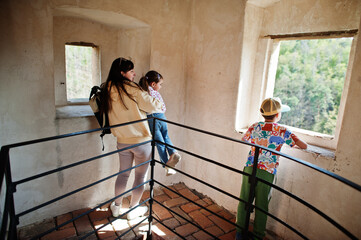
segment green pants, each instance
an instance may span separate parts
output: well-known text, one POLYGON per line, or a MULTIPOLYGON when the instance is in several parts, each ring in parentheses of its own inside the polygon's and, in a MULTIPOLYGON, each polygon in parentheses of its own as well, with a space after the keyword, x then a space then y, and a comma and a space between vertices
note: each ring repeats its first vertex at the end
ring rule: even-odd
MULTIPOLYGON (((262 209, 268 213, 268 207, 270 199, 269 195, 271 188, 270 186, 264 183, 257 181, 255 192, 255 204, 258 208, 262 209)), ((265 236, 265 232, 267 219, 267 215, 263 213, 259 210, 255 208, 255 215, 253 233, 261 239, 265 236)), ((243 228, 237 228, 237 231, 240 232, 245 228, 246 216, 246 209, 245 203, 240 201, 238 206, 237 215, 237 224, 243 228)), ((247 202, 249 197, 250 188, 249 177, 244 175, 243 176, 242 185, 240 194, 240 198, 247 202)), ((273 184, 274 175, 264 170, 258 169, 255 176, 266 181, 273 184)), ((249 173, 247 174, 252 174, 252 166, 244 168, 244 172, 249 173)))

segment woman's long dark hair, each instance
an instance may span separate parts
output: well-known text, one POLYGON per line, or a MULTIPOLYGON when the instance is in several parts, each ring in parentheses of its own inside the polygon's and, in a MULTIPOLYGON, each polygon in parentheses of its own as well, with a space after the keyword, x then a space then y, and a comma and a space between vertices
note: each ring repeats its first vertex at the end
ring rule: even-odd
POLYGON ((108 113, 112 108, 110 95, 110 91, 114 85, 118 92, 123 105, 128 109, 124 102, 121 92, 125 93, 130 99, 136 102, 133 96, 127 92, 125 86, 137 87, 137 88, 141 89, 138 84, 134 83, 130 80, 125 77, 121 74, 121 71, 125 73, 133 69, 134 69, 134 65, 132 61, 124 58, 118 58, 113 61, 110 69, 108 77, 105 83, 102 84, 103 91, 103 96, 102 96, 105 101, 102 101, 102 108, 104 112, 108 113))
POLYGON ((161 79, 163 79, 162 75, 156 71, 152 70, 150 71, 148 71, 145 76, 144 76, 140 79, 139 84, 143 90, 144 90, 148 92, 150 91, 148 89, 152 82, 158 83, 161 79))

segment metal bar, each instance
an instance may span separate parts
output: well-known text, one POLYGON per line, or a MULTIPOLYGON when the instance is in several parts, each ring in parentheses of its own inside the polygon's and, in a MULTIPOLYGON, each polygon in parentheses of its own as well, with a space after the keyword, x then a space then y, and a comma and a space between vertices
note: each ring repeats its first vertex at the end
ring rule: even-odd
POLYGON ((120 149, 118 149, 114 151, 99 155, 95 157, 90 158, 65 166, 55 169, 36 175, 14 182, 15 185, 17 185, 42 177, 70 168, 83 164, 87 163, 91 161, 105 157, 119 152, 133 148, 139 146, 144 145, 151 142, 150 140, 148 141, 130 146, 120 149))
POLYGON ((5 172, 7 188, 7 196, 9 203, 9 209, 10 223, 9 228, 8 239, 15 240, 17 239, 17 229, 16 227, 19 223, 18 219, 15 214, 14 197, 15 187, 12 182, 11 171, 10 162, 9 155, 7 160, 8 162, 5 172))
MULTIPOLYGON (((245 202, 245 201, 225 191, 210 184, 209 184, 206 182, 190 175, 178 169, 171 167, 168 166, 169 168, 176 169, 178 173, 180 173, 186 176, 203 184, 224 194, 232 198, 237 200, 237 201, 241 200, 241 201, 245 202)), ((163 165, 166 165, 158 161, 155 161, 163 165)), ((158 183, 159 184, 161 183, 157 181, 156 181, 154 181, 158 183)))
MULTIPOLYGON (((324 169, 313 164, 307 162, 287 155, 283 153, 279 152, 274 149, 267 148, 263 146, 255 144, 250 143, 236 139, 224 136, 210 132, 195 128, 184 125, 167 120, 156 118, 155 119, 162 121, 181 127, 213 136, 223 139, 247 145, 253 147, 258 147, 264 150, 271 152, 288 159, 315 170, 331 177, 361 192, 361 185, 359 185, 353 182, 334 173, 328 171, 324 169)), ((184 150, 171 146, 174 148, 183 152, 185 152, 184 150)))
POLYGON ((154 176, 155 158, 155 135, 156 119, 153 118, 152 125, 152 143, 151 164, 151 175, 150 180, 151 178, 150 187, 150 199, 151 199, 149 203, 149 225, 147 237, 147 240, 152 240, 152 225, 153 215, 152 211, 154 195, 154 176))
MULTIPOLYGON (((2 222, 1 230, 0 239, 5 239, 6 234, 8 229, 8 221, 10 216, 9 215, 9 208, 10 200, 8 196, 10 195, 6 192, 5 197, 4 211, 3 215, 2 222)), ((7 189, 6 191, 8 191, 7 189)))
POLYGON ((261 211, 272 218, 286 227, 298 235, 302 238, 307 240, 308 238, 304 236, 304 235, 294 228, 286 223, 282 220, 273 215, 254 205, 254 209, 255 208, 261 211))
MULTIPOLYGON (((312 210, 328 221, 337 228, 341 231, 346 235, 352 239, 357 239, 356 236, 355 236, 342 226, 334 220, 317 208, 310 204, 305 201, 297 196, 283 189, 276 185, 270 183, 261 179, 257 178, 258 180, 278 190, 288 196, 304 205, 308 208, 312 210)), ((275 218, 273 215, 269 214, 266 215, 268 215, 274 218, 275 218)), ((258 208, 260 210, 264 212, 262 209, 258 208)))
POLYGON ((24 211, 18 214, 17 213, 17 217, 20 217, 36 210, 41 208, 58 201, 74 194, 88 188, 93 186, 97 184, 107 180, 120 174, 131 170, 138 167, 146 164, 150 162, 150 159, 149 161, 139 164, 127 169, 109 176, 97 181, 68 193, 53 199, 49 201, 32 208, 24 211))
MULTIPOLYGON (((218 162, 205 157, 199 155, 177 147, 161 142, 157 140, 154 141, 157 143, 159 143, 164 145, 175 149, 192 156, 203 160, 205 161, 221 167, 232 171, 238 173, 244 174, 244 172, 235 168, 229 166, 218 162)), ((247 174, 246 172, 245 174, 247 174)))
POLYGON ((144 218, 144 219, 129 229, 125 232, 118 236, 116 239, 121 239, 121 237, 122 237, 132 230, 139 226, 141 224, 147 219, 149 218, 144 218))
POLYGON ((181 235, 180 234, 176 232, 172 229, 167 226, 155 217, 154 218, 155 220, 162 225, 172 232, 174 233, 179 237, 183 239, 187 239, 181 235))
MULTIPOLYGON (((314 210, 323 217, 336 227, 338 228, 347 235, 350 236, 354 236, 350 233, 344 228, 329 217, 316 208, 301 199, 294 195, 282 189, 275 185, 265 182, 273 187, 274 187, 303 204, 309 207, 313 210, 314 210), (334 221, 337 224, 333 224, 334 221)), ((217 162, 190 152, 181 149, 173 146, 173 148, 174 148, 185 153, 201 159, 205 161, 219 166, 232 171, 243 174, 243 175, 250 176, 249 174, 236 169, 217 162)), ((193 177, 179 170, 176 170, 179 172, 193 179, 198 181, 199 179, 193 177)), ((305 239, 305 237, 296 230, 290 226, 289 225, 289 229, 294 229, 293 231, 305 239)), ((233 196, 227 195, 234 198, 238 200, 240 200, 240 199, 232 195, 233 196)), ((257 178, 257 180, 264 182, 262 179, 257 178)), ((166 165, 161 162, 157 161, 159 163, 163 165, 166 165)), ((270 215, 268 215, 274 217, 272 218, 277 218, 274 216, 270 215)), ((163 144, 162 142, 156 141, 157 142, 163 144)), ((164 144, 164 145, 169 146, 168 144, 164 144)), ((204 184, 204 182, 200 181, 200 182, 204 184)), ((215 190, 219 191, 219 188, 215 190)))
POLYGON ((2 185, 4 177, 5 171, 6 168, 9 162, 9 148, 5 146, 3 147, 1 147, 0 156, 0 191, 2 186, 2 185))
POLYGON ((1 230, 0 235, 0 239, 5 239, 6 234, 8 225, 9 213, 9 207, 10 201, 8 192, 9 190, 9 185, 7 185, 7 178, 5 175, 6 170, 9 162, 9 148, 5 147, 2 147, 0 153, 0 192, 2 188, 3 179, 5 178, 6 185, 5 196, 4 210, 3 214, 1 230))
MULTIPOLYGON (((205 208, 199 204, 187 198, 170 188, 161 183, 156 180, 155 181, 155 182, 173 192, 181 196, 196 205, 218 217, 237 227, 242 227, 224 218, 216 213, 205 208)), ((307 239, 307 238, 291 226, 285 223, 280 219, 271 214, 266 212, 261 209, 257 208, 256 206, 252 205, 254 207, 262 211, 266 214, 279 222, 300 236, 305 239, 307 239)), ((243 202, 248 203, 246 201, 221 190, 211 185, 208 187, 210 187, 228 196, 243 202)), ((200 182, 197 178, 190 176, 190 178, 191 178, 202 183, 205 183, 201 180, 200 182)), ((177 170, 177 172, 178 172, 185 175, 189 177, 189 175, 182 172, 183 171, 177 170)), ((156 161, 157 163, 165 165, 161 161, 156 161)), ((244 175, 251 176, 250 174, 244 172, 244 175)), ((256 178, 260 181, 262 179, 256 178)), ((208 183, 204 184, 208 186, 208 183)))
POLYGON ((220 239, 209 232, 203 229, 202 228, 202 227, 190 221, 179 214, 173 210, 167 207, 155 199, 153 200, 163 207, 168 210, 180 217, 184 220, 201 230, 211 236, 212 236, 213 239, 220 239))
MULTIPOLYGON (((277 151, 273 149, 267 148, 259 145, 253 144, 236 139, 224 136, 210 132, 191 127, 170 121, 153 117, 155 119, 162 121, 181 127, 213 136, 231 141, 240 143, 251 146, 257 147, 257 146, 263 149, 271 152, 291 160, 320 172, 342 182, 347 185, 361 192, 361 186, 353 182, 334 173, 330 172, 315 165, 302 160, 297 159, 277 151)), ((108 127, 79 132, 68 134, 61 135, 53 137, 44 138, 30 141, 21 142, 4 146, 2 147, 11 148, 42 142, 53 140, 74 136, 104 130, 131 124, 147 120, 148 119, 143 119, 139 120, 121 124, 115 125, 108 127)), ((182 149, 174 148, 180 150, 182 149)))
MULTIPOLYGON (((90 232, 87 234, 81 237, 80 239, 84 239, 97 232, 106 226, 110 224, 116 220, 120 218, 130 212, 135 209, 141 205, 145 203, 149 200, 149 198, 147 199, 141 203, 140 203, 134 207, 133 207, 126 212, 109 222, 104 224, 98 228, 91 232, 90 232)), ((145 219, 149 219, 147 217, 143 219, 140 223, 135 226, 134 226, 130 229, 133 229, 141 223, 145 221, 145 219)))
POLYGON ((22 146, 34 144, 44 142, 61 139, 76 136, 90 133, 104 130, 114 128, 132 124, 148 120, 146 118, 144 119, 138 120, 120 124, 114 125, 107 127, 94 129, 83 131, 66 134, 50 137, 43 138, 27 141, 20 142, 3 146, 3 147, 10 148, 14 148, 22 146))
MULTIPOLYGON (((61 224, 42 233, 30 239, 33 240, 39 239, 42 237, 52 232, 53 231, 58 229, 70 223, 75 221, 80 218, 92 212, 96 209, 101 207, 104 205, 113 201, 119 197, 123 196, 132 191, 148 183, 150 181, 147 181, 133 188, 126 191, 121 194, 114 197, 108 200, 89 210, 83 213, 82 213, 75 217, 61 224)), ((123 216, 130 211, 127 211, 127 212, 121 215, 116 218, 117 219, 123 216)), ((112 222, 116 220, 114 218, 114 220, 112 222)), ((147 200, 143 201, 146 202, 147 200)))
MULTIPOLYGON (((188 201, 194 204, 207 211, 223 220, 235 226, 239 226, 233 222, 228 220, 229 219, 226 219, 222 216, 204 207, 190 199, 168 187, 161 183, 156 180, 155 181, 155 182, 172 192, 177 194, 178 195, 182 197, 188 201)), ((155 198, 154 200, 156 201, 155 198)))
MULTIPOLYGON (((257 161, 260 148, 291 160, 329 176, 361 192, 361 186, 333 173, 302 160, 297 159, 268 148, 254 144, 249 143, 201 130, 183 125, 166 120, 152 117, 154 118, 153 124, 156 119, 162 121, 196 131, 228 140, 256 147, 257 161)), ((143 121, 148 119, 144 119, 117 125, 109 127, 69 134, 53 137, 34 140, 5 146, 1 148, 1 168, 8 163, 3 160, 3 149, 7 149, 7 153, 10 148, 22 146, 47 141, 69 137, 117 127, 143 121)), ((274 187, 287 195, 300 202, 314 211, 327 220, 352 239, 358 239, 350 233, 335 221, 319 210, 296 196, 272 184, 266 183, 274 187)), ((5 198, 9 199, 8 203, 10 210, 10 214, 15 214, 15 211, 13 195, 16 185, 33 179, 28 178, 7 185, 7 190, 10 194, 5 198)), ((206 161, 236 172, 246 175, 248 174, 238 170, 216 162, 212 160, 190 153, 190 154, 206 161)), ((226 192, 187 174, 179 170, 177 171, 212 188, 238 200, 240 199, 226 192)), ((18 223, 19 216, 15 215, 12 217, 10 216, 10 234, 15 228, 15 238, 16 236, 16 226, 18 223)), ((248 202, 247 206, 251 208, 254 207, 277 220, 292 230, 290 226, 282 222, 272 215, 255 206, 252 205, 252 202, 248 202)), ((56 170, 48 171, 46 175, 72 167, 73 167, 82 163, 75 163, 75 165, 69 165, 56 170)), ((254 168, 250 180, 254 185, 259 181, 263 181, 254 176, 252 180, 252 175, 256 172, 254 168)), ((152 143, 153 149, 156 142, 168 146, 170 145, 155 140, 153 136, 152 143)), ((0 176, 7 172, 6 168, 2 168, 0 171, 0 176)), ((11 181, 10 161, 8 161, 9 175, 11 181)), ((152 161, 155 165, 154 153, 152 151, 152 161)), ((187 151, 171 146, 174 148, 187 153, 187 151)), ((96 157, 96 158, 84 160, 85 161, 91 161, 100 157, 96 157)), ((151 234, 151 220, 148 234, 151 234)), ((35 176, 38 177, 45 176, 44 173, 35 176)), ((150 182, 155 182, 160 183, 151 178, 150 182)), ((152 204, 151 203, 150 212, 152 212, 152 204)), ((256 164, 252 167, 257 169, 256 164)), ((154 217, 150 214, 150 219, 154 217)), ((302 237, 308 239, 302 235, 298 234, 302 237)), ((110 154, 113 154, 119 151, 116 151, 110 154)), ((97 183, 93 183, 92 187, 97 183)), ((142 144, 145 144, 151 141, 149 141, 142 144)), ((4 210, 4 215, 7 215, 4 210)), ((2 177, 0 181, 4 179, 2 177)))

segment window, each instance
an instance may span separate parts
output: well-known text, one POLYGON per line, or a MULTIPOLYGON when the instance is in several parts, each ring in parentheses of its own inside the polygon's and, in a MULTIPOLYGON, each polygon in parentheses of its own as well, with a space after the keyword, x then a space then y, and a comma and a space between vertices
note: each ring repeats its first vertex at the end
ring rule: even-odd
POLYGON ((252 45, 248 45, 243 47, 236 117, 236 131, 244 133, 252 123, 263 120, 258 109, 264 98, 275 96, 279 97, 292 108, 291 112, 283 114, 280 123, 286 125, 298 136, 311 145, 332 150, 336 149, 343 119, 352 69, 353 61, 355 57, 355 43, 353 39, 357 33, 357 29, 341 31, 300 33, 277 35, 266 35, 259 38, 257 42, 252 41, 252 45))
POLYGON ((100 84, 99 58, 99 54, 98 47, 92 44, 88 43, 68 43, 65 45, 66 77, 66 94, 68 103, 75 103, 88 102, 89 94, 90 90, 92 86, 100 84))
POLYGON ((340 103, 347 69, 351 46, 352 38, 331 38, 333 39, 287 40, 280 41, 278 61, 275 79, 273 96, 277 96, 281 98, 283 102, 291 107, 291 111, 287 114, 283 114, 280 123, 290 126, 332 136, 334 136, 335 132, 340 103))

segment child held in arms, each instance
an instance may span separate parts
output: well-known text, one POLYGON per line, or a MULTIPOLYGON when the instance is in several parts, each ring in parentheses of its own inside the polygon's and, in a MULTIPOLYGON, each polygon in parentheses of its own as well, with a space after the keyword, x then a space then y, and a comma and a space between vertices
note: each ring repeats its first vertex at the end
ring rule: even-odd
MULTIPOLYGON (((292 147, 295 145, 302 149, 307 149, 307 144, 301 140, 288 129, 284 126, 277 124, 281 117, 282 112, 290 111, 290 107, 282 104, 281 100, 278 98, 267 98, 262 102, 260 111, 265 121, 257 122, 251 125, 241 140, 280 151, 284 143, 292 147)), ((279 164, 279 155, 260 148, 258 162, 256 177, 268 182, 272 184, 279 164)), ((271 187, 263 182, 257 181, 255 192, 255 206, 267 212, 270 199, 270 193, 271 187)), ((265 235, 266 224, 267 220, 267 215, 256 208, 255 211, 253 234, 257 239, 263 239, 265 235)), ((245 232, 246 212, 245 203, 240 201, 238 206, 237 215, 237 226, 236 240, 245 239, 245 232)), ((243 201, 248 201, 250 189, 250 184, 247 176, 243 175, 240 197, 243 201)), ((244 172, 252 174, 255 152, 255 147, 252 147, 249 153, 244 172)))

